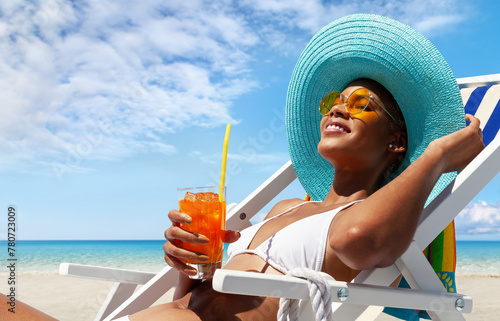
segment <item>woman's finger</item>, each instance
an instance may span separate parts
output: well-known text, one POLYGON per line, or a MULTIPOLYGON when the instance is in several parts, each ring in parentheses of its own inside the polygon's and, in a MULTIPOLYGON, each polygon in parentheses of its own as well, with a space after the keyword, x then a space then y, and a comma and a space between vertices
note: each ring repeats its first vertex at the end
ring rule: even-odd
POLYGON ((236 241, 240 238, 241 234, 237 231, 225 231, 223 242, 226 243, 232 243, 236 241))
POLYGON ((181 261, 177 259, 166 254, 165 254, 164 258, 166 263, 173 268, 174 268, 188 275, 195 275, 197 274, 196 269, 187 265, 181 261))
POLYGON ((168 214, 169 219, 173 222, 181 224, 188 225, 192 222, 192 218, 188 215, 184 213, 182 213, 176 210, 171 210, 168 214))
POLYGON ((480 127, 480 120, 476 117, 470 114, 466 114, 466 120, 470 123, 469 126, 470 127, 474 130, 477 130, 477 132, 481 140, 483 139, 483 135, 482 131, 480 127))
POLYGON ((205 236, 201 234, 183 230, 182 228, 176 225, 172 225, 171 227, 166 230, 164 234, 166 239, 172 242, 177 240, 188 243, 197 244, 205 244, 209 242, 209 239, 205 236))
POLYGON ((166 255, 170 257, 175 258, 182 261, 193 261, 202 263, 208 261, 209 258, 207 254, 192 251, 181 248, 167 241, 163 246, 164 251, 166 255))
POLYGON ((466 121, 470 122, 470 125, 468 126, 476 126, 476 123, 478 127, 477 121, 478 123, 479 121, 479 119, 478 119, 474 116, 471 114, 466 114, 465 117, 466 121))

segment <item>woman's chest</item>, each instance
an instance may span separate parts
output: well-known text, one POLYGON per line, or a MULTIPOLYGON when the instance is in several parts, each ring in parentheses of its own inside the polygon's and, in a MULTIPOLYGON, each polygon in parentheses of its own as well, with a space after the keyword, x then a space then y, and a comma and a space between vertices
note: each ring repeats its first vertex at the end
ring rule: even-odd
POLYGON ((316 213, 304 207, 304 208, 275 217, 265 222, 255 229, 253 237, 248 245, 248 249, 254 249, 272 237, 278 235, 283 238, 291 238, 289 241, 297 240, 294 238, 302 237, 318 228, 322 224, 321 221, 327 221, 330 219, 323 214, 316 213))

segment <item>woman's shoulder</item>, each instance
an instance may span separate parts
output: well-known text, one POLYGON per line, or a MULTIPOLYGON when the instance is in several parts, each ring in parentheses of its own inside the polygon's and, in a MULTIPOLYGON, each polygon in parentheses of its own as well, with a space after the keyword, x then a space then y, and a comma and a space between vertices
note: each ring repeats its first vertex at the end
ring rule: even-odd
POLYGON ((303 199, 295 198, 291 199, 289 199, 283 200, 275 204, 271 210, 269 212, 265 218, 266 219, 268 219, 275 216, 280 214, 288 210, 293 207, 305 202, 303 199))

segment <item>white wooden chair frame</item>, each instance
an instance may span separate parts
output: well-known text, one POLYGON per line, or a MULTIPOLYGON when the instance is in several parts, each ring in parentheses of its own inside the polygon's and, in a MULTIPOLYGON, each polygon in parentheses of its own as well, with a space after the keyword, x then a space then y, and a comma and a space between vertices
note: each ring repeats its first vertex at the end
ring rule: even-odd
MULTIPOLYGON (((470 313, 472 306, 472 300, 469 296, 447 293, 422 251, 488 183, 500 170, 500 135, 497 136, 456 178, 438 197, 426 207, 422 215, 413 241, 407 251, 390 267, 362 271, 351 283, 330 281, 333 293, 342 288, 347 288, 349 292, 347 300, 341 301, 334 313, 334 319, 345 320, 375 319, 382 309, 374 306, 390 306, 426 310, 433 320, 464 320, 461 313, 470 313), (413 289, 398 289, 388 287, 401 273, 413 289), (457 302, 463 307, 458 311, 456 307, 457 302)), ((112 320, 121 316, 134 313, 150 306, 176 284, 178 274, 176 270, 166 267, 157 274, 68 263, 61 263, 59 271, 60 275, 106 280, 115 282, 95 320, 112 320), (144 284, 139 290, 135 291, 136 286, 144 284)), ((310 320, 311 307, 307 302, 308 295, 304 290, 305 280, 284 276, 272 276, 246 272, 219 270, 214 277, 213 286, 218 291, 243 294, 287 297, 305 299, 302 303, 304 320, 310 320)), ((239 204, 228 205, 227 221, 226 225, 228 230, 240 230, 251 225, 250 219, 294 180, 296 176, 290 160, 239 204)), ((494 84, 500 84, 500 74, 487 76, 458 79, 459 85, 463 88, 494 84)))

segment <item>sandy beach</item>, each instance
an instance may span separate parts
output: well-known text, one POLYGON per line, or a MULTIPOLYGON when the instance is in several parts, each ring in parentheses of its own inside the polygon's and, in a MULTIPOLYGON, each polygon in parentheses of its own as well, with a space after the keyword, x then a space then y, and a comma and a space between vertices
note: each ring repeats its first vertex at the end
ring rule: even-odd
MULTIPOLYGON (((18 288, 16 298, 39 309, 60 320, 66 321, 93 320, 112 285, 110 282, 92 280, 60 276, 54 273, 40 274, 26 274, 17 275, 18 288)), ((463 276, 457 275, 458 292, 472 296, 474 300, 473 313, 464 315, 466 320, 472 321, 495 320, 500 312, 498 304, 500 297, 500 277, 463 276)), ((380 321, 398 320, 392 317, 382 314, 376 320, 380 321)), ((155 303, 168 302, 171 293, 167 293, 155 303)), ((1 282, 0 292, 7 293, 7 282, 1 282)))
MULTIPOLYGON (((94 320, 94 319, 113 284, 112 282, 94 280, 63 276, 53 273, 39 274, 24 273, 17 276, 18 291, 17 289, 16 299, 28 304, 62 321, 79 321, 94 320)), ((154 304, 165 302, 169 302, 173 293, 169 292, 162 297, 154 304)), ((6 294, 7 286, 7 282, 2 282, 0 292, 6 294)))

